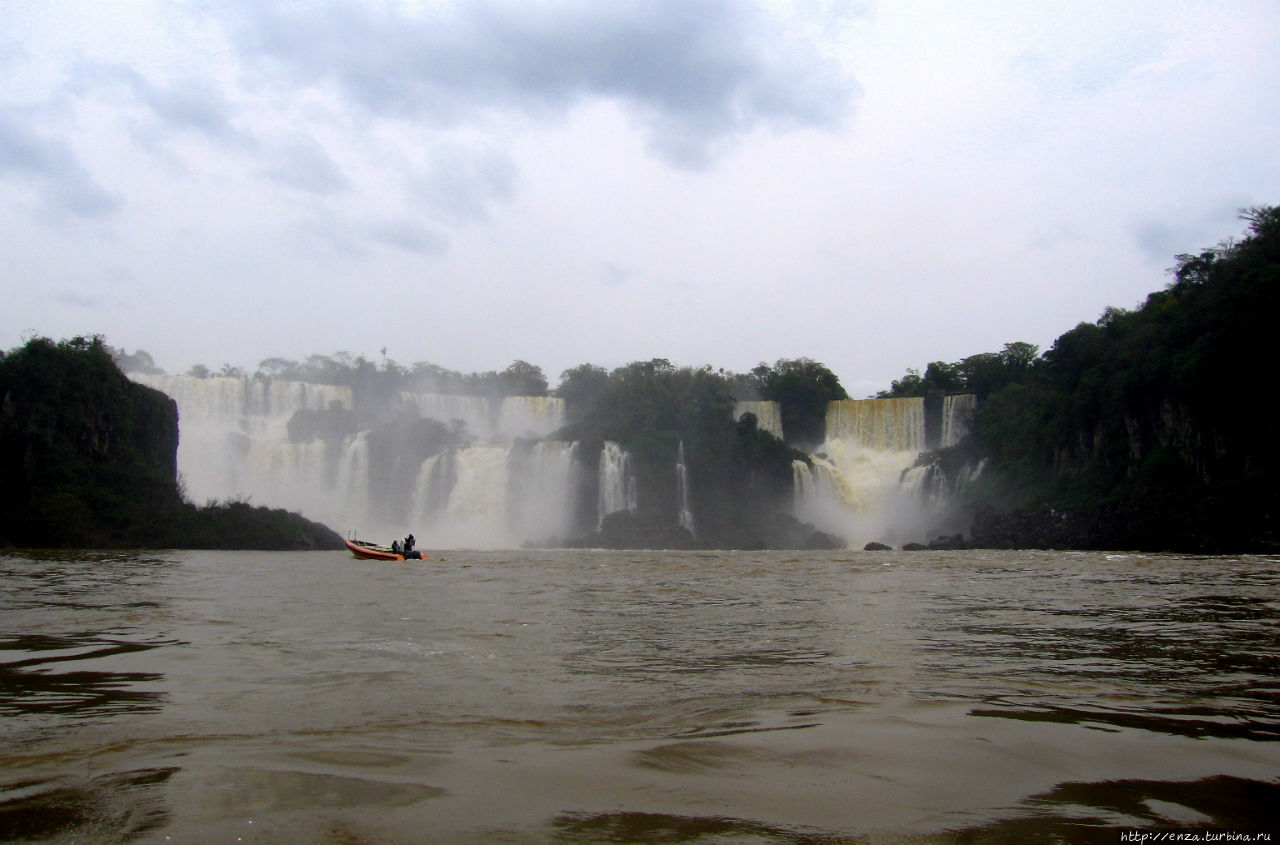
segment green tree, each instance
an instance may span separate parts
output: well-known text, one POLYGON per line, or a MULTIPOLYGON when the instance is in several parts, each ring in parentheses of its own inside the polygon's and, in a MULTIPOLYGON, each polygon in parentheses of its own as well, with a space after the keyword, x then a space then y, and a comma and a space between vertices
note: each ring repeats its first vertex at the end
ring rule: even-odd
POLYGON ((877 392, 877 398, 902 398, 923 396, 925 392, 925 382, 918 369, 908 368, 902 378, 892 381, 889 390, 877 392))
POLYGON ((541 368, 522 360, 516 360, 502 372, 501 379, 505 395, 518 396, 543 396, 547 394, 548 383, 541 368))
POLYGON ((587 364, 582 364, 576 367, 562 371, 555 394, 565 401, 567 418, 571 421, 579 420, 595 402, 597 397, 609 382, 609 374, 603 367, 587 364))
POLYGON ((151 355, 144 350, 140 349, 130 355, 124 348, 114 349, 108 347, 111 356, 123 373, 136 372, 146 374, 160 374, 164 372, 161 368, 156 365, 151 355))
POLYGON ((299 373, 299 364, 295 361, 280 357, 269 357, 259 362, 256 374, 269 378, 291 380, 297 380, 299 373))
POLYGON ((826 413, 828 402, 849 399, 835 374, 824 365, 807 358, 795 359, 780 359, 771 367, 762 363, 752 370, 759 386, 759 393, 766 400, 779 402, 784 433, 786 442, 802 446, 816 446, 824 438, 826 413))

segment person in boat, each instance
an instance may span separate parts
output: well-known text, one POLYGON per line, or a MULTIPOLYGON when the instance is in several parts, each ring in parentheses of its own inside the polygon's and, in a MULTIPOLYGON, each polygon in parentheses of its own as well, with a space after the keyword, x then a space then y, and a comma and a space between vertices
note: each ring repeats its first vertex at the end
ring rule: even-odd
POLYGON ((405 538, 403 547, 405 554, 414 550, 415 538, 412 533, 405 538))
POLYGON ((401 547, 399 539, 394 539, 391 545, 391 549, 392 553, 397 554, 401 554, 401 547))

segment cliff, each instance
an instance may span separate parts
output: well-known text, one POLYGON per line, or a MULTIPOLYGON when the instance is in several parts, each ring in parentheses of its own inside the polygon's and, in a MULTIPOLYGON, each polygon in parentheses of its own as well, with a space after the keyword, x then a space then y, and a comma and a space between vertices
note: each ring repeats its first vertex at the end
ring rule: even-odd
POLYGON ((1177 259, 1173 282, 1134 310, 1109 309, 1096 324, 1083 323, 1058 338, 1052 348, 984 398, 974 417, 968 450, 973 458, 987 458, 987 472, 971 493, 979 509, 972 532, 975 545, 1238 552, 1280 549, 1274 479, 1280 470, 1280 444, 1269 415, 1247 398, 1259 394, 1261 367, 1273 357, 1271 331, 1280 319, 1280 207, 1245 211, 1251 229, 1244 238, 1177 259))
POLYGON ((59 343, 40 337, 0 356, 0 546, 59 547, 342 548, 341 538, 329 529, 291 514, 238 504, 199 508, 183 501, 177 481, 178 416, 173 400, 159 392, 131 382, 118 369, 100 338, 77 338, 59 343))

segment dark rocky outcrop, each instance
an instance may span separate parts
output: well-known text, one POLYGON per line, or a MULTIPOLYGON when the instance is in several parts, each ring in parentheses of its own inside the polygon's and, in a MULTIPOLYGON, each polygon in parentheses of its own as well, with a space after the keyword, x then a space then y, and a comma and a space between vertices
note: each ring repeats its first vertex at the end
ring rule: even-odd
POLYGON ((233 502, 198 508, 182 499, 177 480, 178 414, 172 398, 131 381, 122 374, 99 337, 59 342, 38 338, 0 356, 0 545, 31 547, 317 549, 342 547, 342 539, 328 528, 294 514, 233 502))
POLYGON ((1128 501, 1101 504, 1067 510, 1044 506, 1005 513, 986 508, 976 513, 968 545, 972 548, 999 548, 1170 551, 1210 554, 1247 552, 1270 554, 1280 551, 1280 534, 1274 529, 1275 515, 1260 513, 1220 513, 1210 504, 1194 512, 1172 506, 1162 509, 1147 502, 1128 501), (1228 525, 1235 525, 1235 530, 1223 530, 1228 525))

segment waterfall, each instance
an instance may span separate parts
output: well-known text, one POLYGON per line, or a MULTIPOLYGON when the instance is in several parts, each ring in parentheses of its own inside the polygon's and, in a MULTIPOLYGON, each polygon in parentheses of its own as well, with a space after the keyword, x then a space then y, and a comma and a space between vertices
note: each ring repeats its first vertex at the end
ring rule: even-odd
POLYGON ((509 521, 519 537, 526 541, 543 543, 571 537, 574 527, 574 494, 578 486, 578 443, 562 441, 541 441, 527 449, 515 452, 511 461, 509 521))
POLYGON ((967 433, 972 414, 977 404, 977 398, 975 394, 948 394, 943 400, 941 446, 945 448, 958 444, 967 433))
POLYGON ((513 396, 503 398, 500 408, 498 430, 504 436, 531 439, 547 437, 565 424, 565 404, 563 399, 551 397, 513 396))
POLYGON ((499 445, 479 445, 458 449, 456 456, 456 481, 444 509, 444 518, 428 532, 437 544, 474 547, 495 544, 501 547, 513 545, 513 538, 506 525, 507 497, 507 467, 509 448, 499 445))
POLYGON ((286 503, 289 507, 311 515, 315 519, 332 525, 334 519, 343 516, 342 509, 333 507, 334 499, 328 492, 334 487, 340 464, 347 470, 343 483, 353 483, 353 471, 343 459, 352 443, 330 443, 317 439, 304 443, 295 443, 277 440, 248 440, 248 452, 237 485, 238 489, 249 492, 258 503, 286 503))
POLYGON ((397 396, 401 408, 410 409, 423 418, 434 419, 446 424, 460 422, 464 425, 467 434, 482 441, 490 440, 494 435, 496 427, 493 403, 485 397, 444 394, 401 392, 397 396))
POLYGON ((987 457, 979 460, 977 464, 967 463, 962 467, 954 486, 954 493, 962 493, 966 488, 980 477, 987 464, 987 457))
POLYGON ((798 460, 793 462, 793 480, 797 481, 796 488, 797 501, 800 508, 805 509, 811 508, 821 502, 833 502, 855 512, 863 509, 865 503, 863 499, 849 482, 844 473, 836 463, 821 456, 811 456, 809 464, 798 460))
POLYGON ((347 440, 338 469, 334 491, 336 500, 345 503, 349 503, 354 512, 348 518, 354 516, 357 525, 363 524, 368 519, 371 487, 369 469, 369 432, 364 431, 347 440))
POLYGON ((937 510, 945 505, 949 497, 949 491, 946 474, 938 464, 931 463, 906 469, 902 475, 900 485, 903 491, 910 497, 922 503, 926 510, 937 510))
POLYGON ((197 377, 181 375, 130 373, 130 379, 168 394, 178 405, 180 432, 177 463, 189 499, 199 503, 243 497, 255 498, 256 503, 302 509, 302 497, 287 491, 311 491, 316 480, 324 474, 310 469, 310 463, 319 459, 314 451, 299 453, 288 440, 287 423, 297 410, 324 410, 336 405, 350 410, 353 406, 353 392, 345 386, 312 384, 259 378, 197 377), (298 479, 295 485, 280 479, 276 473, 264 468, 264 463, 298 479))
POLYGON ((688 531, 691 535, 696 536, 693 515, 690 504, 690 497, 687 465, 686 465, 683 441, 680 441, 678 451, 676 467, 677 497, 679 504, 679 525, 688 531))
POLYGON ((795 516, 823 530, 846 538, 854 547, 873 541, 895 544, 924 540, 940 526, 948 525, 950 507, 957 484, 965 483, 981 469, 965 468, 964 477, 952 485, 938 463, 915 466, 930 436, 936 446, 953 446, 963 438, 977 400, 971 393, 933 398, 932 435, 926 436, 926 406, 924 398, 849 400, 828 403, 825 440, 808 466, 799 461, 793 467, 795 516))
POLYGON ((885 452, 918 452, 925 448, 924 405, 922 397, 907 398, 834 401, 828 404, 826 423, 826 434, 828 441, 837 439, 854 446, 885 452))
POLYGON ((635 511, 638 503, 636 477, 631 455, 615 442, 606 441, 603 445, 599 461, 598 525, 602 525, 604 519, 608 514, 624 510, 635 511))
POLYGON ((815 481, 809 464, 797 459, 792 461, 794 496, 795 500, 794 507, 798 517, 802 511, 807 511, 816 498, 817 492, 815 488, 815 481))
POLYGON ((769 432, 779 439, 783 439, 783 433, 780 402, 772 401, 742 401, 735 404, 734 419, 739 420, 744 413, 751 413, 755 415, 758 429, 769 432))
MULTIPOLYGON (((366 538, 387 540, 414 531, 421 546, 511 547, 569 537, 583 527, 574 525, 578 487, 577 444, 540 440, 564 425, 564 404, 559 398, 510 396, 498 403, 483 397, 401 392, 381 414, 388 426, 342 434, 342 427, 300 443, 289 440, 289 421, 297 411, 355 410, 354 394, 348 387, 264 379, 131 374, 135 381, 165 392, 178 403, 180 428, 178 468, 189 499, 197 502, 243 498, 256 504, 291 509, 343 532, 357 531, 366 538), (418 417, 439 420, 462 436, 444 441, 404 422, 418 417)), ((629 456, 624 458, 622 507, 635 507, 635 482, 629 456)), ((376 409, 364 409, 361 418, 376 417, 376 409)))
POLYGON ((912 467, 925 445, 925 418, 923 398, 846 400, 828 403, 825 441, 811 457, 811 465, 800 461, 792 465, 795 488, 794 510, 796 517, 832 534, 845 537, 854 547, 873 541, 895 543, 916 540, 923 511, 910 483, 904 486, 904 471, 912 467))
POLYGON ((434 524, 438 516, 447 506, 450 492, 456 480, 456 453, 450 450, 426 458, 421 465, 417 474, 414 485, 414 496, 410 511, 410 517, 414 524, 423 525, 434 524))

